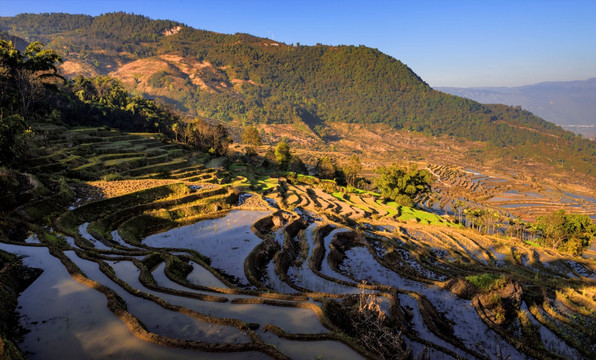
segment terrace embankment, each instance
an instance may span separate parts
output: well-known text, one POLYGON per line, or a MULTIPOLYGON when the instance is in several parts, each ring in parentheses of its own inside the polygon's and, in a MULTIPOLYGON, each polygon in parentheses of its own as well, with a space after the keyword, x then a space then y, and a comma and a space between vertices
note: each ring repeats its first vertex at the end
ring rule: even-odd
MULTIPOLYGON (((343 189, 333 182, 289 173, 286 178, 266 176, 240 162, 216 160, 207 165, 208 155, 189 152, 147 134, 123 134, 104 128, 94 128, 55 133, 54 147, 32 161, 39 171, 52 169, 58 177, 14 175, 15 179, 37 179, 39 185, 22 185, 22 192, 34 191, 36 196, 15 196, 13 204, 3 210, 1 247, 25 254, 51 271, 47 282, 34 282, 38 296, 18 299, 31 317, 34 332, 16 345, 30 349, 33 358, 59 350, 34 337, 57 344, 78 343, 77 352, 82 358, 97 350, 96 331, 112 328, 119 336, 103 343, 115 356, 125 352, 133 358, 198 356, 222 358, 300 358, 306 346, 324 358, 418 358, 424 354, 440 358, 591 358, 596 341, 594 325, 596 266, 589 260, 564 255, 498 232, 488 235, 451 221, 457 216, 455 193, 442 191, 421 201, 429 210, 451 206, 456 212, 451 217, 390 203, 371 191, 343 189), (31 300, 54 298, 57 290, 65 308, 55 308, 57 321, 44 321, 31 300), (74 331, 87 322, 97 324, 93 330, 74 331), (85 180, 84 184, 67 180, 72 178, 85 180)), ((445 187, 460 187, 480 201, 494 191, 514 191, 488 175, 432 167, 445 187)))

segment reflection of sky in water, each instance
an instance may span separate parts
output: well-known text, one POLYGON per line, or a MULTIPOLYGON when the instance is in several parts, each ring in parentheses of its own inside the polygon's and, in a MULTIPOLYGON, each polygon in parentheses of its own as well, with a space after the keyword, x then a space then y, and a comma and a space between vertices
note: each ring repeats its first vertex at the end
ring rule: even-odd
POLYGON ((27 247, 0 243, 0 250, 26 255, 23 261, 25 265, 44 269, 41 276, 23 292, 19 298, 19 311, 23 316, 20 320, 21 324, 31 330, 18 345, 22 351, 27 352, 30 359, 108 359, 195 359, 200 357, 214 359, 261 359, 266 357, 259 353, 221 354, 209 354, 193 351, 165 347, 149 343, 136 338, 124 323, 109 311, 106 306, 107 301, 104 295, 72 279, 58 259, 51 256, 45 247, 27 247))
POLYGON ((144 239, 143 243, 152 247, 168 247, 192 249, 210 258, 212 267, 222 269, 227 273, 236 277, 245 285, 249 284, 244 272, 244 261, 250 253, 262 240, 252 232, 251 225, 259 219, 271 213, 270 211, 231 211, 225 217, 209 220, 200 221, 193 224, 172 229, 168 231, 150 236, 144 239))
POLYGON ((275 346, 294 360, 301 360, 324 359, 333 360, 331 359, 341 360, 364 359, 361 355, 342 343, 334 341, 315 341, 306 343, 302 341, 294 341, 281 338, 270 332, 265 333, 259 330, 259 334, 266 342, 275 346))

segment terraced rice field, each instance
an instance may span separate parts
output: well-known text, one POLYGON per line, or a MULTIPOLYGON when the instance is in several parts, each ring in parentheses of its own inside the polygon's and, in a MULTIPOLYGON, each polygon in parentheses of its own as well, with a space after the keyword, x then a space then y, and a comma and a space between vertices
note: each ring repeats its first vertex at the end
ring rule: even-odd
POLYGON ((538 216, 547 214, 559 209, 578 214, 585 214, 596 220, 596 195, 593 191, 584 195, 579 195, 555 186, 549 187, 539 183, 515 174, 507 175, 500 174, 486 175, 470 169, 465 169, 435 165, 429 165, 428 169, 439 179, 434 185, 432 194, 420 199, 419 205, 423 208, 442 214, 456 215, 458 208, 456 203, 458 200, 464 203, 460 208, 467 207, 490 208, 508 217, 514 216, 527 220, 534 220, 538 216))
MULTIPOLYGON (((0 250, 22 254, 27 266, 45 269, 40 278, 20 296, 21 324, 31 329, 19 345, 33 359, 60 357, 75 358, 114 358, 315 359, 410 358, 457 359, 592 358, 596 350, 596 266, 593 261, 571 258, 511 238, 488 236, 463 228, 435 214, 385 203, 370 193, 353 194, 327 193, 317 186, 281 178, 252 181, 246 176, 206 167, 193 154, 182 152, 147 135, 124 135, 100 128, 78 130, 107 154, 125 154, 126 146, 139 146, 134 151, 161 150, 160 160, 152 165, 127 156, 68 160, 88 146, 81 140, 59 156, 36 160, 39 164, 78 178, 81 172, 95 181, 71 186, 47 198, 34 199, 8 212, 5 224, 21 231, 4 231, 0 240, 0 250), (116 167, 129 178, 118 181, 100 181, 116 167)), ((56 148, 68 140, 69 133, 56 137, 56 148)))

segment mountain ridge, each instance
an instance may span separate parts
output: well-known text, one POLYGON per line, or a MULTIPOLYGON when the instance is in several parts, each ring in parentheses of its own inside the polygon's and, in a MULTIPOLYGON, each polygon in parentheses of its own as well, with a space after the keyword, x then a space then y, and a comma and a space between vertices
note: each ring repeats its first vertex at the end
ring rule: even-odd
POLYGON ((11 18, 0 18, 0 28, 31 40, 41 40, 64 56, 66 62, 88 70, 91 75, 118 75, 118 70, 137 61, 154 61, 163 55, 180 57, 172 68, 169 63, 148 72, 123 71, 120 78, 131 92, 158 98, 175 106, 191 116, 200 116, 228 122, 277 124, 299 122, 305 124, 322 137, 326 135, 326 124, 334 121, 365 124, 384 123, 396 129, 404 129, 432 136, 446 136, 487 142, 512 154, 519 153, 520 146, 532 156, 547 151, 546 157, 559 164, 574 159, 573 167, 593 171, 594 144, 577 138, 572 134, 521 109, 498 105, 485 105, 460 97, 456 97, 434 90, 405 64, 377 50, 363 46, 313 46, 289 45, 243 33, 228 35, 194 29, 174 21, 154 20, 141 16, 122 13, 110 13, 94 17, 64 14, 21 15, 11 18), (195 64, 186 72, 174 68, 185 62, 195 64), (552 136, 558 139, 555 145, 552 136), (547 150, 555 147, 562 150, 547 150))
POLYGON ((563 81, 549 81, 514 87, 472 87, 468 88, 448 87, 437 87, 436 89, 453 95, 466 97, 482 103, 498 103, 513 106, 521 106, 547 120, 557 124, 568 130, 581 134, 587 137, 596 138, 596 80, 596 76, 585 80, 563 81))

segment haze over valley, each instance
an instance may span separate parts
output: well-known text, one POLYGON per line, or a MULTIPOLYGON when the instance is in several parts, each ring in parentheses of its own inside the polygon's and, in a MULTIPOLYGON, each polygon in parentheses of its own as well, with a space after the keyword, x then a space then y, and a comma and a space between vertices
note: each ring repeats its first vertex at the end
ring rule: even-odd
POLYGON ((435 89, 454 95, 465 97, 486 104, 498 103, 513 106, 520 106, 549 121, 561 126, 565 129, 592 139, 596 136, 596 77, 583 81, 547 82, 517 87, 481 87, 467 88, 439 87, 435 89))

